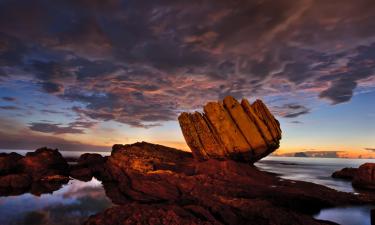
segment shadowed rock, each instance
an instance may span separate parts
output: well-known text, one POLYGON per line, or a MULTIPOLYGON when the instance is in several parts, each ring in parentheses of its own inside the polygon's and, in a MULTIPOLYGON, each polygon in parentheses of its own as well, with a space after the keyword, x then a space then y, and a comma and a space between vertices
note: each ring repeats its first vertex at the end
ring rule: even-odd
POLYGON ((313 219, 312 215, 317 213, 323 208, 352 204, 370 204, 375 202, 375 196, 362 194, 356 195, 336 191, 326 187, 310 183, 298 181, 292 181, 281 179, 272 174, 260 171, 254 166, 247 163, 239 163, 232 160, 222 160, 210 159, 203 161, 195 160, 191 153, 159 145, 142 142, 129 145, 115 145, 111 154, 104 165, 108 173, 107 177, 102 177, 104 187, 108 196, 118 205, 89 218, 85 225, 91 225, 154 224, 256 224, 260 225, 305 224, 332 224, 332 223, 313 219))
POLYGON ((367 163, 363 164, 359 167, 357 172, 352 182, 353 186, 359 188, 371 190, 375 190, 375 163, 367 163))
POLYGON ((210 102, 205 105, 203 114, 196 112, 191 114, 185 112, 180 115, 178 119, 185 139, 193 154, 199 160, 212 158, 221 159, 228 158, 245 162, 255 162, 271 153, 279 147, 279 141, 281 138, 281 131, 279 123, 260 100, 255 101, 252 105, 245 99, 242 100, 241 104, 231 96, 226 96, 222 102, 210 102))
POLYGON ((106 161, 108 157, 103 157, 102 155, 95 153, 85 153, 81 155, 77 161, 77 164, 70 165, 70 176, 81 181, 89 181, 91 180, 93 176, 98 176, 104 172, 103 169, 103 165, 106 161))
POLYGON ((332 174, 332 177, 335 178, 345 179, 352 180, 352 186, 359 190, 374 191, 375 189, 375 163, 364 163, 358 168, 343 168, 342 170, 336 171, 332 174))
POLYGON ((15 153, 10 153, 8 154, 4 153, 0 154, 0 196, 17 195, 27 192, 29 192, 35 195, 39 195, 43 193, 50 193, 60 188, 61 186, 69 181, 68 172, 69 172, 67 163, 60 153, 56 150, 45 148, 41 148, 33 152, 28 152, 25 157, 15 153))

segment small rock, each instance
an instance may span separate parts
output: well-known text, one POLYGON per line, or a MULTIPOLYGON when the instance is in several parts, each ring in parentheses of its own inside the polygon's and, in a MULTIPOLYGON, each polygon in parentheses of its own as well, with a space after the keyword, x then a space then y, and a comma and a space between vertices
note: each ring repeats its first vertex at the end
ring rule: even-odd
POLYGON ((333 178, 346 179, 351 180, 356 176, 358 169, 356 168, 343 168, 342 170, 336 171, 330 176, 333 178))

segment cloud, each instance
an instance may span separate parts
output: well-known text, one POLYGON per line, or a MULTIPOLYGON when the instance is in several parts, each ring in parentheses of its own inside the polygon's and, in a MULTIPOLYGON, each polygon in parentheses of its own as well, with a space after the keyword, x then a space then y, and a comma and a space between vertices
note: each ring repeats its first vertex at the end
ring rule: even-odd
POLYGON ((5 149, 20 149, 33 150, 45 146, 51 148, 56 148, 60 150, 67 151, 75 151, 85 149, 83 150, 88 152, 93 151, 109 151, 110 147, 85 144, 75 141, 71 141, 56 137, 43 135, 32 133, 26 130, 27 131, 21 131, 18 133, 9 133, 0 131, 0 148, 5 149))
POLYGON ((12 102, 16 101, 16 98, 7 96, 1 98, 3 99, 1 100, 5 101, 12 102))
POLYGON ((300 116, 306 114, 310 113, 311 110, 308 108, 302 105, 293 103, 294 104, 283 104, 285 105, 275 107, 276 113, 282 117, 287 118, 295 118, 300 116))
POLYGON ((0 106, 0 109, 5 110, 19 110, 20 108, 16 106, 13 106, 8 105, 4 106, 0 106))
POLYGON ((368 151, 372 151, 375 152, 375 148, 363 148, 368 151))
MULTIPOLYGON (((232 95, 238 98, 247 97, 285 96, 291 93, 302 95, 307 93, 338 104, 350 101, 356 90, 361 88, 365 79, 374 76, 375 60, 375 31, 372 24, 375 19, 375 7, 370 0, 353 5, 352 1, 301 1, 297 4, 292 1, 220 1, 206 0, 199 3, 155 0, 147 5, 140 1, 62 1, 56 2, 16 0, 2 2, 0 9, 0 64, 2 73, 10 79, 18 80, 26 77, 42 91, 64 102, 75 103, 71 111, 79 115, 102 121, 112 120, 132 126, 145 128, 159 125, 165 121, 175 120, 180 110, 197 110, 207 101, 216 100, 226 95, 232 95)), ((278 108, 282 117, 293 118, 309 113, 312 109, 301 106, 308 104, 302 99, 300 108, 293 108, 293 100, 278 108)), ((64 132, 77 133, 82 132, 81 128, 49 124, 35 124, 34 129, 44 132, 64 132)))
POLYGON ((83 134, 85 128, 90 128, 94 126, 97 122, 89 121, 81 121, 77 120, 77 121, 69 123, 67 126, 62 126, 61 124, 57 124, 41 122, 36 122, 30 123, 29 129, 33 131, 36 131, 44 133, 59 134, 69 134, 67 133, 74 134, 83 134))
POLYGON ((81 134, 85 132, 81 129, 78 129, 71 126, 65 127, 61 126, 58 124, 40 123, 31 123, 29 129, 30 127, 30 130, 36 131, 44 133, 63 134, 69 133, 74 134, 81 134))

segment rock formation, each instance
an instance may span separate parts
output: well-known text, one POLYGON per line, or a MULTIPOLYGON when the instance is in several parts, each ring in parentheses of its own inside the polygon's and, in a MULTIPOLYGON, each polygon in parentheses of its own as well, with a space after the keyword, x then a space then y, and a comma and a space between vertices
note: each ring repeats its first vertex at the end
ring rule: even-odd
POLYGON ((77 164, 70 165, 70 176, 78 180, 83 181, 89 181, 91 180, 93 176, 97 176, 103 173, 103 165, 106 161, 108 157, 104 157, 99 154, 95 153, 84 153, 78 158, 77 163, 77 164))
POLYGON ((39 195, 43 193, 49 193, 56 190, 69 181, 68 172, 69 172, 67 163, 60 153, 56 150, 41 148, 33 152, 28 152, 25 157, 15 153, 0 153, 0 196, 9 195, 21 194, 26 192, 30 192, 35 195, 39 195))
POLYGON ((367 163, 363 164, 359 167, 357 172, 353 179, 352 184, 354 187, 371 190, 375 190, 375 163, 367 163))
POLYGON ((281 131, 279 123, 261 100, 257 100, 251 105, 248 100, 244 99, 240 103, 231 96, 226 96, 222 102, 209 102, 204 107, 204 113, 195 112, 193 113, 182 113, 178 119, 185 139, 195 158, 202 160, 213 158, 221 159, 228 158, 245 162, 255 162, 271 153, 279 147, 279 141, 281 138, 281 131))
POLYGON ((313 219, 312 215, 318 213, 320 209, 342 205, 375 203, 375 195, 356 195, 340 192, 320 185, 299 181, 292 181, 281 179, 270 173, 259 171, 255 166, 230 160, 222 160, 210 159, 203 161, 195 160, 191 153, 159 145, 141 142, 129 145, 115 145, 104 166, 107 174, 99 177, 102 181, 107 195, 117 205, 89 218, 85 224, 90 225, 161 224, 256 224, 260 225, 303 224, 331 224, 333 223, 313 219))
POLYGON ((364 163, 366 164, 362 164, 359 168, 343 168, 342 170, 334 172, 332 175, 333 178, 337 178, 344 179, 352 180, 352 186, 358 189, 371 190, 375 190, 375 163, 364 163))

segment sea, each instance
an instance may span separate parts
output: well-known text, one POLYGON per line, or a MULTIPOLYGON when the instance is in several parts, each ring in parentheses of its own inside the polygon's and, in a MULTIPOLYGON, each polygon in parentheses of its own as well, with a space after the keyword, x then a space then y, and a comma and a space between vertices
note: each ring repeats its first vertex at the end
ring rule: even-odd
MULTIPOLYGON (((25 194, 14 196, 0 197, 0 225, 39 225, 43 224, 54 225, 75 225, 82 224, 88 217, 104 210, 113 205, 110 200, 106 195, 99 181, 94 178, 88 182, 73 180, 52 194, 44 194, 37 196, 30 194, 25 194)), ((357 193, 357 191, 352 187, 350 182, 329 177, 335 171, 347 167, 357 167, 366 162, 375 162, 375 159, 355 159, 321 158, 283 157, 268 156, 255 164, 261 170, 276 173, 281 179, 300 180, 321 184, 339 191, 357 193)), ((370 210, 375 207, 370 205, 358 206, 347 206, 323 209, 313 217, 319 219, 332 221, 344 225, 371 225, 370 210)), ((76 157, 85 152, 68 152, 60 151, 66 157, 76 157)), ((21 154, 25 154, 28 151, 16 151, 21 154)), ((109 155, 109 152, 100 152, 104 155, 109 155)), ((4 150, 3 152, 9 152, 12 150, 4 150)))

